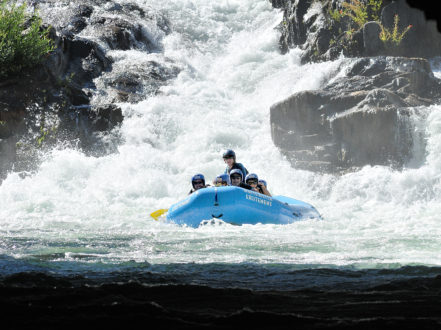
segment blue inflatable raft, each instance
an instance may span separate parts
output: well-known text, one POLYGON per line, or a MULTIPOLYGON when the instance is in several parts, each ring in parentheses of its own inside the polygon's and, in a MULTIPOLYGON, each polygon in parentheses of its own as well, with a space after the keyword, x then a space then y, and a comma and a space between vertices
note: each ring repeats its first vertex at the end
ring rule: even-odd
POLYGON ((289 224, 299 220, 314 218, 322 218, 317 210, 310 204, 297 200, 282 196, 277 196, 271 197, 252 191, 232 186, 226 186, 222 187, 212 187, 200 189, 179 202, 170 207, 166 216, 168 220, 180 225, 185 225, 193 227, 198 227, 205 220, 209 220, 216 218, 228 223, 237 225, 262 223, 263 224, 289 224))

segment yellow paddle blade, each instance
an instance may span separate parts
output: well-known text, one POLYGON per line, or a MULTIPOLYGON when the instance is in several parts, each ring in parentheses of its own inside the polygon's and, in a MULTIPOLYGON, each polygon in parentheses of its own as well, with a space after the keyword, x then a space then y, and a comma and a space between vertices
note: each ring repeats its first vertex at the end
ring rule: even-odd
POLYGON ((150 216, 156 220, 158 220, 159 217, 168 211, 168 209, 160 209, 150 214, 150 216))

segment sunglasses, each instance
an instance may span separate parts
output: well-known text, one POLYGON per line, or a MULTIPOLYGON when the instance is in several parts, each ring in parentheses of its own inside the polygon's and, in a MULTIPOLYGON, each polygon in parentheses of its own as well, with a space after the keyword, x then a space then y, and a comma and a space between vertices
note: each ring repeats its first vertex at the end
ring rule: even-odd
POLYGON ((232 156, 226 156, 228 157, 224 157, 224 159, 234 159, 234 157, 232 156))
POLYGON ((258 182, 257 180, 251 179, 246 182, 246 183, 250 185, 255 184, 259 183, 258 182))
POLYGON ((203 181, 193 181, 193 184, 196 185, 203 185, 203 181))
POLYGON ((225 182, 219 182, 221 181, 217 182, 216 182, 215 186, 217 187, 221 186, 225 186, 229 185, 225 182))
POLYGON ((241 178, 242 177, 233 175, 232 177, 231 175, 231 180, 241 180, 241 178))

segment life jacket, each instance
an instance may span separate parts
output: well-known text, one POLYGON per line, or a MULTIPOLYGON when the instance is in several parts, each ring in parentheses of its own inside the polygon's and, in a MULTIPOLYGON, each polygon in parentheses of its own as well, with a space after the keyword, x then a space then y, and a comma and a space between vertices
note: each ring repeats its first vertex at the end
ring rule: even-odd
POLYGON ((242 189, 252 190, 252 187, 249 185, 243 182, 242 181, 239 185, 239 187, 244 188, 242 189))
MULTIPOLYGON (((194 188, 190 190, 188 194, 189 195, 195 192, 196 191, 198 191, 196 190, 194 190, 194 188)), ((199 189, 198 190, 205 188, 210 187, 210 185, 208 184, 203 187, 199 189)))
POLYGON ((231 169, 227 166, 225 172, 226 174, 230 174, 230 171, 234 169, 238 169, 242 171, 243 175, 243 180, 241 181, 244 181, 246 176, 249 172, 248 171, 244 166, 243 164, 239 163, 234 163, 231 169))

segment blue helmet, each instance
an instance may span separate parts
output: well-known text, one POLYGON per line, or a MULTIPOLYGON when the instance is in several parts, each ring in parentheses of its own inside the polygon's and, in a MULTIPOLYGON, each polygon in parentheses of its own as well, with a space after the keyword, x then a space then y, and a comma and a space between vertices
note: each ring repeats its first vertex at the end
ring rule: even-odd
POLYGON ((221 174, 216 177, 215 182, 216 183, 220 178, 222 181, 222 183, 226 183, 227 185, 231 185, 231 183, 229 175, 224 173, 225 174, 221 174))
POLYGON ((235 169, 231 170, 229 174, 230 180, 231 180, 232 175, 235 174, 239 174, 241 177, 241 181, 243 181, 244 177, 243 172, 239 169, 235 169))
POLYGON ((247 175, 245 179, 245 183, 249 182, 247 181, 251 179, 252 179, 256 181, 257 182, 258 182, 258 178, 257 174, 253 173, 251 173, 247 175))
POLYGON ((234 161, 236 159, 236 155, 234 151, 230 149, 227 150, 227 151, 223 153, 223 157, 224 159, 227 158, 233 157, 234 161))
POLYGON ((260 178, 259 183, 260 183, 264 185, 266 188, 267 186, 267 182, 265 180, 261 179, 260 178))
POLYGON ((202 180, 204 187, 205 185, 205 178, 203 174, 195 174, 192 178, 192 185, 194 189, 194 181, 198 180, 202 180))

